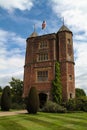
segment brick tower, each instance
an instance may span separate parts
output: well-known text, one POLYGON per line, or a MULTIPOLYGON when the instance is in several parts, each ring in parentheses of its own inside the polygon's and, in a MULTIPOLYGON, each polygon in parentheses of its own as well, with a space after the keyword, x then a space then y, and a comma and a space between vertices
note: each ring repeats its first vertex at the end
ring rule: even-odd
POLYGON ((75 84, 74 69, 74 60, 73 45, 73 41, 72 37, 73 35, 71 31, 64 25, 59 29, 59 30, 57 34, 57 39, 58 39, 57 43, 58 45, 59 53, 58 55, 60 64, 61 74, 62 88, 63 86, 62 90, 62 94, 63 100, 67 101, 66 100, 68 99, 76 97, 75 96, 75 84))
POLYGON ((64 25, 59 29, 60 30, 56 33, 48 34, 40 36, 34 31, 28 39, 27 37, 26 44, 26 54, 25 58, 24 75, 24 86, 23 97, 27 97, 28 94, 31 87, 34 86, 37 88, 40 99, 43 103, 43 100, 50 99, 52 98, 51 93, 52 84, 52 80, 54 80, 55 76, 55 63, 57 60, 60 64, 61 77, 62 87, 62 96, 64 101, 68 100, 70 98, 74 98, 75 96, 75 87, 74 68, 74 61, 73 46, 73 42, 72 37, 73 35, 71 31, 64 25))

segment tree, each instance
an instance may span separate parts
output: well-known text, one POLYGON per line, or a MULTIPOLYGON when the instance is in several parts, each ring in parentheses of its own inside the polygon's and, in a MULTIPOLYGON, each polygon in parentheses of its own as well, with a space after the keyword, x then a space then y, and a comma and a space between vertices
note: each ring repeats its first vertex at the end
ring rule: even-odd
POLYGON ((2 92, 2 90, 3 90, 1 86, 0 87, 0 92, 2 92))
POLYGON ((5 111, 9 111, 11 103, 11 97, 10 88, 11 87, 7 86, 3 89, 3 92, 1 98, 1 110, 5 111))
POLYGON ((1 86, 0 87, 0 107, 1 105, 1 98, 2 92, 3 90, 1 86))
POLYGON ((27 109, 28 113, 32 114, 30 113, 35 114, 36 114, 38 110, 39 106, 39 98, 37 92, 36 87, 31 87, 28 95, 27 102, 27 109))
POLYGON ((57 61, 55 64, 55 78, 52 82, 52 87, 53 85, 52 90, 53 101, 60 104, 62 100, 62 88, 61 81, 60 77, 61 79, 60 74, 60 65, 57 61))
POLYGON ((84 90, 79 88, 76 88, 75 90, 76 94, 76 98, 84 96, 86 96, 86 94, 84 90))
POLYGON ((19 80, 21 79, 16 79, 12 77, 12 81, 9 82, 11 90, 12 96, 12 102, 20 104, 22 103, 22 99, 23 87, 23 81, 19 80))

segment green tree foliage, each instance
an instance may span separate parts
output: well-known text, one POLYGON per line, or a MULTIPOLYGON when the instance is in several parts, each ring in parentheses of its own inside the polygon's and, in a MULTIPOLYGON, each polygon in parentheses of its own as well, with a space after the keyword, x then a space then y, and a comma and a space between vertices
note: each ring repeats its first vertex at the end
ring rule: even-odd
POLYGON ((19 80, 21 79, 16 79, 12 77, 12 81, 9 82, 11 90, 12 98, 12 102, 15 103, 21 104, 22 103, 22 99, 23 87, 23 81, 19 80))
POLYGON ((0 107, 1 105, 1 94, 0 96, 0 107))
POLYGON ((2 92, 3 90, 1 86, 0 87, 0 107, 1 105, 1 98, 2 92))
POLYGON ((2 90, 3 90, 1 86, 0 87, 0 92, 2 92, 2 90))
POLYGON ((55 78, 52 83, 53 87, 52 86, 52 91, 53 101, 60 104, 62 100, 62 88, 61 81, 60 77, 61 79, 60 72, 60 64, 57 62, 56 61, 55 68, 55 78))
POLYGON ((32 114, 30 113, 35 114, 36 114, 38 110, 39 106, 39 98, 37 92, 36 87, 31 87, 29 93, 27 100, 27 109, 28 113, 32 114))
POLYGON ((83 111, 87 112, 87 97, 86 96, 82 96, 84 97, 80 97, 75 99, 69 99, 64 106, 68 109, 66 110, 73 111, 83 111))
POLYGON ((67 110, 72 111, 76 110, 76 103, 75 99, 70 99, 66 102, 66 106, 67 110))
POLYGON ((11 97, 10 88, 11 87, 7 86, 3 89, 3 92, 1 98, 1 110, 5 111, 9 111, 11 103, 11 97))
POLYGON ((80 111, 84 111, 87 112, 87 97, 85 95, 84 97, 80 97, 76 99, 76 110, 80 111))
POLYGON ((84 96, 86 96, 86 94, 84 90, 79 88, 76 88, 75 90, 76 94, 76 98, 84 96))

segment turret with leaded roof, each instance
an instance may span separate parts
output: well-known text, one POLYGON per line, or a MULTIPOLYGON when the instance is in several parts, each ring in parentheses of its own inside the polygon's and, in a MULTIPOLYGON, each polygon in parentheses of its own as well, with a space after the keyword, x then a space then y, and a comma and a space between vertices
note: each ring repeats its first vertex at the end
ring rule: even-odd
POLYGON ((71 33, 73 32, 69 29, 63 24, 59 30, 58 32, 67 31, 67 32, 71 32, 71 33))

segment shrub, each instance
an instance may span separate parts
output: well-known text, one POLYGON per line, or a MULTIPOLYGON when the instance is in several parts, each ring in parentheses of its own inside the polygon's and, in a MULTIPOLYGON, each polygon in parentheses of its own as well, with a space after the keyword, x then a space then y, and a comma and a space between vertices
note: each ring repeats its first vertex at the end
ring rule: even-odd
POLYGON ((76 110, 76 104, 75 99, 70 99, 66 102, 66 106, 67 110, 72 111, 76 110))
POLYGON ((25 104, 12 103, 11 105, 11 109, 22 110, 20 109, 25 109, 25 104))
POLYGON ((31 87, 27 100, 27 109, 28 113, 32 113, 33 114, 37 113, 37 112, 39 108, 39 99, 36 88, 35 87, 31 87))
POLYGON ((87 100, 86 95, 85 97, 81 97, 74 99, 69 99, 67 102, 65 106, 67 109, 67 110, 72 111, 83 111, 87 112, 87 100))
POLYGON ((1 95, 0 97, 0 107, 1 105, 1 95))
POLYGON ((66 108, 65 108, 62 106, 54 102, 50 101, 48 101, 42 109, 43 112, 47 112, 56 113, 65 113, 66 112, 66 108))
POLYGON ((1 105, 1 95, 0 97, 0 107, 1 105))
POLYGON ((83 111, 87 112, 87 98, 85 97, 79 97, 81 98, 77 98, 76 101, 76 110, 83 111))
POLYGON ((9 86, 6 86, 3 90, 1 98, 1 110, 5 111, 9 111, 11 103, 11 99, 10 88, 9 86))

